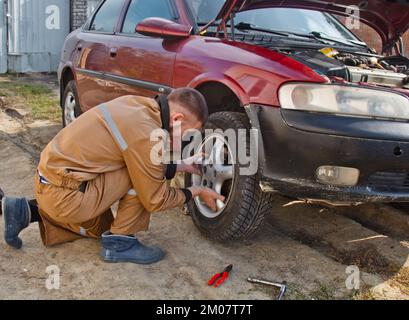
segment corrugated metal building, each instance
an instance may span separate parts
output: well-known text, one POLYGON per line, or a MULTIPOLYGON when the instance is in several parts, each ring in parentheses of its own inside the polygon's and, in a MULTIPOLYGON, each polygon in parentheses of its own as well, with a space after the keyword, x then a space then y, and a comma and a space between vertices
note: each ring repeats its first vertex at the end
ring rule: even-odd
POLYGON ((99 0, 0 0, 0 73, 11 72, 25 73, 26 72, 52 72, 57 70, 59 60, 62 48, 65 38, 71 30, 80 26, 86 19, 99 0))
POLYGON ((0 0, 0 73, 4 73, 7 72, 7 39, 6 28, 4 27, 6 22, 5 21, 6 17, 5 10, 5 5, 0 0))

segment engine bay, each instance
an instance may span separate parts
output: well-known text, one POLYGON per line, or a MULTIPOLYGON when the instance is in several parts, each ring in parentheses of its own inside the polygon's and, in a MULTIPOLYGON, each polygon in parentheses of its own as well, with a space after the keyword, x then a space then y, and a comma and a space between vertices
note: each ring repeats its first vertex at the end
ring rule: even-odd
POLYGON ((354 83, 365 83, 375 85, 388 87, 409 89, 409 59, 403 56, 394 56, 384 57, 373 54, 361 53, 350 53, 340 52, 332 48, 324 48, 320 50, 300 50, 281 52, 306 65, 321 74, 327 76, 330 80, 337 81, 341 80, 354 83))

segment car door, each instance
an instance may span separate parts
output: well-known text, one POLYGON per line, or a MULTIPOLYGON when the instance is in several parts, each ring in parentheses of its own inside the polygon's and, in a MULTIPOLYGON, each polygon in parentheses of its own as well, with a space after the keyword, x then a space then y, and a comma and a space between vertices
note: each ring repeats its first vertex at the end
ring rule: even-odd
POLYGON ((78 56, 76 60, 77 87, 79 98, 83 111, 85 111, 107 101, 106 89, 107 83, 103 78, 106 68, 109 55, 109 43, 110 37, 114 32, 125 4, 125 0, 106 0, 101 3, 90 22, 78 36, 79 40, 77 44, 76 51, 78 56))
POLYGON ((108 100, 116 98, 120 96, 129 94, 153 97, 159 93, 164 93, 169 91, 172 83, 173 69, 176 55, 175 44, 175 40, 168 40, 144 36, 135 32, 136 25, 145 18, 154 17, 164 18, 169 20, 178 21, 177 11, 172 0, 131 0, 124 15, 123 24, 115 35, 111 37, 109 45, 110 57, 109 55, 106 71, 106 78, 108 81, 109 90, 107 90, 108 100))

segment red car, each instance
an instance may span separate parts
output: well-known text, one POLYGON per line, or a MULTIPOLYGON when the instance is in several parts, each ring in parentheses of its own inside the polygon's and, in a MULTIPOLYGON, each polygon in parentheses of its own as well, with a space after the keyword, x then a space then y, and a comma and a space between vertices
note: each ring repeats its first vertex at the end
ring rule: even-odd
MULTIPOLYGON (((409 27, 409 7, 402 1, 390 1, 242 0, 104 0, 85 25, 68 36, 63 51, 59 72, 64 125, 68 124, 81 114, 103 102, 128 94, 150 96, 170 92, 173 88, 192 87, 203 93, 209 105, 211 116, 206 128, 233 129, 257 129, 258 160, 255 175, 241 175, 242 164, 213 166, 205 165, 203 177, 187 176, 186 183, 208 185, 227 197, 226 205, 220 204, 218 213, 212 212, 197 199, 189 203, 189 210, 196 224, 203 233, 215 239, 223 240, 248 236, 257 230, 270 210, 274 192, 305 200, 353 204, 369 202, 409 202, 409 59, 405 57, 401 36, 409 27), (337 16, 346 16, 350 19, 368 24, 378 32, 383 42, 383 53, 376 53, 341 23, 337 16)), ((224 158, 231 150, 226 140, 216 134, 210 138, 222 144, 217 150, 224 158)), ((247 151, 254 147, 247 138, 247 151)))

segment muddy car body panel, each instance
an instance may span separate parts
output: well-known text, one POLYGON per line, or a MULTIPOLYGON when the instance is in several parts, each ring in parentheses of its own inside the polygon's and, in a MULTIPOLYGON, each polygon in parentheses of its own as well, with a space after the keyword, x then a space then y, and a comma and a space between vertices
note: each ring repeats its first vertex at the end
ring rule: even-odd
POLYGON ((274 106, 279 106, 277 91, 280 84, 293 81, 301 81, 322 83, 327 82, 324 78, 305 65, 283 54, 249 44, 207 37, 193 36, 184 42, 183 48, 178 55, 175 64, 175 70, 181 70, 174 73, 174 88, 188 86, 197 88, 204 84, 211 82, 219 82, 224 84, 234 91, 240 98, 242 105, 255 104, 260 104, 274 106), (258 65, 253 65, 256 59, 258 65))

